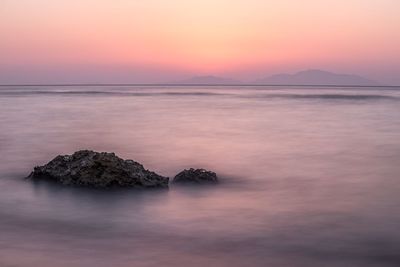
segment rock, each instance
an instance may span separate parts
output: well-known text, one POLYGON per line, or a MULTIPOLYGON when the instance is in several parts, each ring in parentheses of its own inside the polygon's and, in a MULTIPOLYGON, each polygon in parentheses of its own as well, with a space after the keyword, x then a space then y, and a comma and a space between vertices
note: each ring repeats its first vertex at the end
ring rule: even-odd
POLYGON ((168 187, 169 178, 161 176, 153 172, 147 170, 140 164, 132 160, 124 160, 118 157, 113 153, 97 152, 86 150, 82 150, 70 155, 60 155, 56 157, 44 166, 35 167, 33 172, 27 177, 31 179, 46 179, 58 182, 65 185, 75 185, 100 188, 117 187, 152 188, 157 187, 168 187))
POLYGON ((173 180, 173 183, 187 183, 206 184, 214 184, 218 182, 218 178, 216 174, 216 173, 202 169, 194 169, 192 168, 188 170, 184 170, 175 176, 173 180))

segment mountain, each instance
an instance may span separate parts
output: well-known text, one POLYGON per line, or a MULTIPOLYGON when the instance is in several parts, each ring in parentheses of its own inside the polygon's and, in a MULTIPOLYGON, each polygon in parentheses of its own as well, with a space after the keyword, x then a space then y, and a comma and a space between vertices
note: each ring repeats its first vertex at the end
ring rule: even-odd
POLYGON ((210 76, 212 75, 208 76, 195 76, 191 78, 184 80, 173 82, 171 82, 171 84, 194 85, 227 85, 240 84, 241 82, 236 80, 215 76, 210 76))
POLYGON ((364 86, 370 86, 379 85, 379 83, 357 75, 339 74, 329 72, 321 70, 307 70, 305 71, 301 71, 294 74, 281 74, 273 75, 269 77, 255 81, 254 83, 258 84, 279 85, 342 85, 357 86, 355 85, 364 86))
MULTIPOLYGON (((360 86, 373 86, 380 85, 379 83, 357 75, 339 74, 321 70, 313 69, 302 71, 293 74, 279 74, 270 76, 263 79, 258 80, 248 83, 251 84, 280 85, 327 85, 360 86)), ((243 84, 242 82, 237 80, 215 76, 210 75, 208 76, 195 76, 188 79, 173 82, 169 82, 168 84, 191 85, 232 85, 243 84)))

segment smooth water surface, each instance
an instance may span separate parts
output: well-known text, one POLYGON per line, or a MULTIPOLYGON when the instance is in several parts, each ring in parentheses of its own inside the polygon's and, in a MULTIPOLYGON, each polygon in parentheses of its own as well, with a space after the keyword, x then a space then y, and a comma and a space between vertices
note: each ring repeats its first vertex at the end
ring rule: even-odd
POLYGON ((85 267, 166 266, 207 267, 266 266, 272 267, 371 266, 400 266, 400 88, 217 87, 71 86, 41 86, 13 87, 1 86, 0 91, 0 246, 0 266, 85 267), (43 183, 36 184, 23 179, 35 165, 42 165, 59 154, 69 154, 80 149, 116 152, 120 157, 133 159, 159 174, 172 177, 184 168, 199 167, 210 169, 220 174, 221 183, 217 186, 186 187, 171 185, 169 190, 138 191, 134 190, 90 190, 43 183))

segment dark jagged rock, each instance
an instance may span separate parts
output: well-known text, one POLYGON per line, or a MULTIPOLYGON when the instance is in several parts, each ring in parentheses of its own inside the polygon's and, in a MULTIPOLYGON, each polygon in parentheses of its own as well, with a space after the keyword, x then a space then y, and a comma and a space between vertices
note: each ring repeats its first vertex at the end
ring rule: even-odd
POLYGON ((194 169, 192 168, 188 170, 185 170, 176 175, 173 180, 173 183, 187 183, 206 184, 214 184, 218 182, 218 178, 216 174, 216 173, 202 169, 194 169))
POLYGON ((44 166, 35 167, 33 172, 27 177, 33 179, 46 179, 58 182, 65 185, 75 185, 100 188, 117 187, 152 188, 157 187, 168 187, 169 178, 161 176, 153 172, 147 170, 140 164, 132 160, 124 160, 118 157, 113 153, 97 152, 86 150, 82 150, 70 155, 60 155, 56 157, 44 166))

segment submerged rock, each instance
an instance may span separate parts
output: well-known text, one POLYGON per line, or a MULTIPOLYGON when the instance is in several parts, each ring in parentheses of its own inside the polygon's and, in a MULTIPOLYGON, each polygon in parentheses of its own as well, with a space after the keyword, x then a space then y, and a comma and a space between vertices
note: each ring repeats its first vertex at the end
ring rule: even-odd
POLYGON ((206 184, 210 183, 214 184, 218 182, 218 178, 216 174, 216 173, 202 169, 194 169, 192 168, 188 170, 184 170, 175 176, 173 180, 173 183, 189 183, 206 184))
POLYGON ((143 188, 168 187, 169 178, 161 176, 153 172, 147 170, 140 164, 132 160, 124 160, 118 157, 113 153, 97 152, 86 150, 82 150, 70 155, 60 155, 56 157, 44 166, 35 167, 33 172, 27 177, 33 179, 46 179, 55 181, 67 185, 74 185, 103 188, 112 187, 126 187, 143 188))

